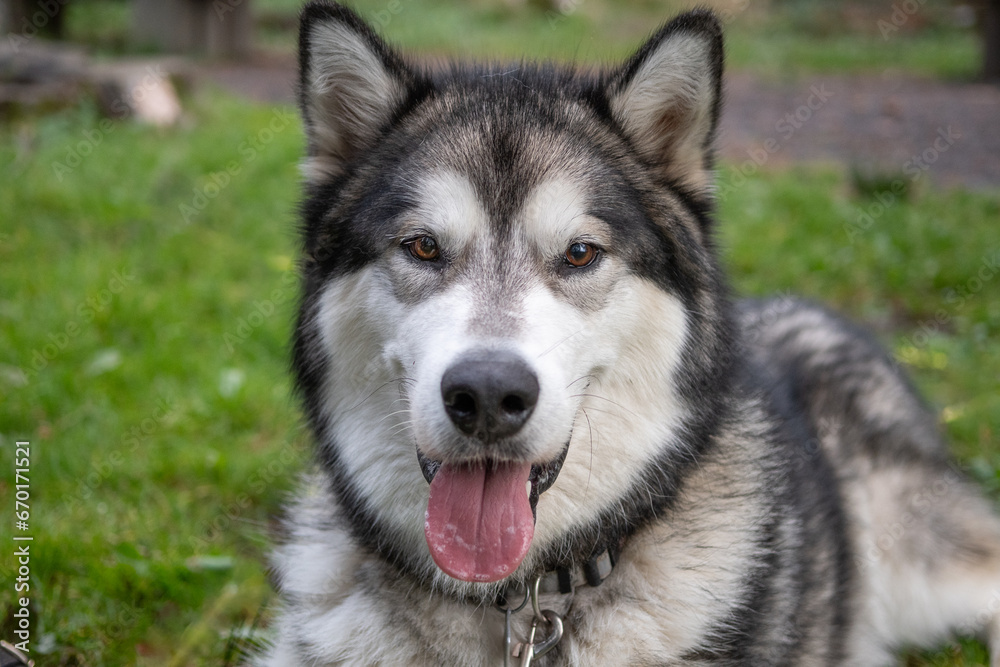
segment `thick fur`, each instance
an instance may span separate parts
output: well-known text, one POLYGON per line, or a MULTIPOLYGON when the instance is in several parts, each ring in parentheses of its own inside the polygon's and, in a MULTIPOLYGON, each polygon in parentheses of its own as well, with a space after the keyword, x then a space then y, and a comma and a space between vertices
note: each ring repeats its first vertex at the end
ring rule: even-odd
MULTIPOLYGON (((448 71, 425 71, 406 63, 350 11, 335 4, 310 3, 301 25, 301 104, 308 140, 302 264, 304 291, 294 353, 298 385, 317 444, 317 469, 288 513, 288 536, 273 560, 282 601, 271 649, 255 661, 262 665, 501 665, 504 620, 492 604, 500 592, 553 568, 579 565, 607 547, 620 552, 613 573, 601 584, 541 600, 565 617, 565 637, 538 665, 885 665, 899 646, 933 644, 954 633, 977 634, 1000 646, 1000 523, 987 503, 950 462, 931 415, 893 362, 868 336, 821 308, 789 299, 731 305, 713 244, 711 146, 720 107, 722 40, 717 20, 708 12, 690 12, 665 25, 625 64, 594 75, 546 65, 454 66, 448 71), (484 585, 453 580, 434 565, 423 532, 428 491, 416 450, 435 461, 565 461, 555 482, 536 502, 534 539, 524 560, 508 580, 484 585), (539 402, 520 432, 496 441, 479 441, 456 430, 441 403, 442 374, 469 350, 519 355, 539 378, 539 402), (577 269, 562 258, 569 245, 583 242, 599 249, 594 263, 577 269), (411 238, 433 236, 442 254, 431 263, 407 251, 411 238)), ((513 617, 515 637, 526 637, 530 613, 513 617)))

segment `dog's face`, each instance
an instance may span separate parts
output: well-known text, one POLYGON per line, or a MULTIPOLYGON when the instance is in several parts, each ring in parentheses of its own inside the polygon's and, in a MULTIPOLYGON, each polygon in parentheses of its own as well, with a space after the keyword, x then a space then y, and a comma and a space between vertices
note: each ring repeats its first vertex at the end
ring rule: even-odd
POLYGON ((535 66, 498 66, 425 73, 406 65, 352 13, 336 5, 310 4, 303 13, 301 39, 301 101, 308 141, 304 271, 306 288, 295 344, 299 383, 327 471, 359 538, 405 568, 440 581, 492 582, 528 573, 558 559, 584 559, 596 548, 635 528, 621 516, 648 516, 673 493, 663 467, 683 465, 710 406, 699 402, 703 383, 721 375, 726 328, 707 220, 710 181, 709 146, 716 122, 722 46, 716 22, 708 13, 687 14, 666 26, 623 66, 595 77, 535 66), (626 503, 640 511, 620 512, 626 503))

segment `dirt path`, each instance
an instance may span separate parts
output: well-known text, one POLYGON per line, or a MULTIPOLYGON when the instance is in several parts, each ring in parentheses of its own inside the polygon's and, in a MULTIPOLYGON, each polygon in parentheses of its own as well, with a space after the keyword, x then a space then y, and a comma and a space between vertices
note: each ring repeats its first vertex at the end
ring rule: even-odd
MULTIPOLYGON (((947 82, 893 75, 818 76, 787 82, 774 82, 740 71, 727 75, 725 105, 718 143, 722 157, 750 171, 756 164, 779 165, 807 162, 829 162, 851 165, 863 171, 914 179, 917 174, 939 186, 978 189, 1000 189, 1000 87, 984 84, 947 82)), ((246 65, 217 65, 202 71, 202 79, 254 100, 294 104, 295 61, 271 58, 246 65)))
POLYGON ((957 83, 902 77, 857 76, 822 76, 789 83, 771 83, 741 71, 727 77, 725 107, 719 141, 724 157, 740 164, 764 161, 775 164, 809 161, 831 161, 856 166, 859 170, 913 178, 918 174, 936 184, 947 187, 1000 188, 1000 87, 985 84, 957 83))

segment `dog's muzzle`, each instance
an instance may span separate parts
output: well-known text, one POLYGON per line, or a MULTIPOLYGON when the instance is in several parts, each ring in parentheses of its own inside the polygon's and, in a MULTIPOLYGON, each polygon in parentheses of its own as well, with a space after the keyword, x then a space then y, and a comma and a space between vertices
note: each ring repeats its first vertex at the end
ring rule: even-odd
POLYGON ((538 402, 540 390, 537 376, 526 362, 513 353, 501 351, 474 351, 462 356, 445 371, 441 383, 441 395, 446 413, 458 431, 467 437, 468 449, 453 461, 436 461, 416 449, 421 470, 431 487, 425 519, 425 534, 432 556, 439 567, 450 576, 466 581, 483 582, 499 581, 510 575, 520 564, 531 546, 538 496, 552 485, 565 459, 568 444, 555 460, 540 465, 521 459, 509 439, 519 433, 528 421, 538 402))

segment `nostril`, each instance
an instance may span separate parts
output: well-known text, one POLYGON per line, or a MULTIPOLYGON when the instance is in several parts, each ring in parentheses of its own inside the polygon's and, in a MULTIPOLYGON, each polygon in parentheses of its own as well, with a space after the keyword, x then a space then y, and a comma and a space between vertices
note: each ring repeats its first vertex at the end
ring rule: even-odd
POLYGON ((513 394, 511 394, 504 397, 501 403, 502 410, 507 414, 514 415, 525 412, 528 409, 526 403, 523 397, 513 394))
POLYGON ((474 414, 476 411, 476 400, 471 394, 464 392, 457 392, 451 396, 447 405, 456 415, 465 416, 474 414))

